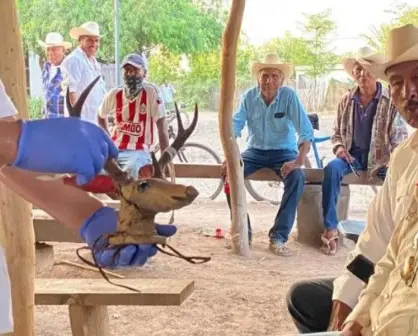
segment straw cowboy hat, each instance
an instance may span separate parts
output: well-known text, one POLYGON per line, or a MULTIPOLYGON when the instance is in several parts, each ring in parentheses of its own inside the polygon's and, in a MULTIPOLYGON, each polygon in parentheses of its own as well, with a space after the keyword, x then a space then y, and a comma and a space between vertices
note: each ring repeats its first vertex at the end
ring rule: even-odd
POLYGON ((72 28, 69 34, 73 39, 77 39, 81 36, 90 36, 101 37, 98 23, 89 21, 82 24, 81 26, 72 28))
POLYGON ((382 80, 389 83, 389 79, 386 73, 387 69, 400 63, 411 61, 418 61, 418 27, 412 24, 409 24, 393 29, 389 32, 386 44, 386 60, 377 65, 373 66, 372 70, 375 75, 382 80))
POLYGON ((279 59, 278 55, 274 53, 266 54, 262 62, 254 62, 251 67, 251 73, 253 78, 257 80, 258 74, 262 69, 271 68, 277 69, 281 71, 282 72, 284 76, 284 80, 288 79, 291 75, 293 70, 293 66, 290 64, 284 63, 279 59))
POLYGON ((368 46, 365 46, 358 49, 355 56, 346 58, 343 61, 343 65, 348 74, 353 77, 352 71, 356 63, 360 63, 360 64, 365 66, 368 71, 370 66, 375 63, 382 63, 385 59, 383 54, 377 52, 368 46))
POLYGON ((46 35, 45 41, 38 40, 39 45, 44 48, 52 47, 56 47, 58 46, 63 47, 66 49, 70 49, 72 45, 71 42, 65 41, 64 40, 63 36, 59 33, 55 32, 51 32, 46 35))

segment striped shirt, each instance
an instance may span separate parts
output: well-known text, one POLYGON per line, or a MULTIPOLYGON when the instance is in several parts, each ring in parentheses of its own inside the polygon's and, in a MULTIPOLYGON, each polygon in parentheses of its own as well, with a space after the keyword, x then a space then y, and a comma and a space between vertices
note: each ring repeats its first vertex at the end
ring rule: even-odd
POLYGON ((64 116, 64 97, 61 93, 62 89, 61 84, 63 78, 62 73, 60 67, 54 67, 50 62, 46 62, 43 67, 42 72, 42 78, 44 98, 44 104, 43 113, 45 118, 55 118, 64 116))
POLYGON ((155 86, 147 82, 148 83, 144 83, 144 88, 134 100, 130 101, 124 96, 122 88, 116 88, 111 90, 105 97, 99 108, 99 116, 104 119, 107 119, 109 115, 114 115, 115 125, 112 137, 113 140, 120 150, 148 150, 152 145, 154 141, 154 133, 155 124, 160 118, 165 116, 165 110, 159 89, 155 86))

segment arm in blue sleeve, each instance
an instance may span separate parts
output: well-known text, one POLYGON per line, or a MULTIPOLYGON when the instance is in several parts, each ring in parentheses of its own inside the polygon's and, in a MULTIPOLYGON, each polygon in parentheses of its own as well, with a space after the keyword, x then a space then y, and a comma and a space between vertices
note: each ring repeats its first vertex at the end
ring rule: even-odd
POLYGON ((312 125, 304 108, 299 98, 295 92, 289 97, 289 102, 288 106, 289 112, 288 114, 290 117, 299 136, 298 145, 299 146, 306 141, 312 141, 314 137, 314 133, 312 125))
POLYGON ((247 95, 244 95, 241 102, 239 107, 237 110, 233 115, 233 127, 234 133, 236 138, 241 136, 241 132, 245 125, 247 120, 248 115, 247 102, 247 95))

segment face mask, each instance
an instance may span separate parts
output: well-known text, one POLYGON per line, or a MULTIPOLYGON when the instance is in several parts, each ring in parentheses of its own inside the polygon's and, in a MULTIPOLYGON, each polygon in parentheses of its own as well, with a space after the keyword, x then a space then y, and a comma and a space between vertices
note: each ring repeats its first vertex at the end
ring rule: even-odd
POLYGON ((126 98, 130 99, 134 99, 139 93, 142 90, 143 86, 143 79, 142 77, 138 77, 134 75, 125 75, 124 78, 124 91, 126 98))

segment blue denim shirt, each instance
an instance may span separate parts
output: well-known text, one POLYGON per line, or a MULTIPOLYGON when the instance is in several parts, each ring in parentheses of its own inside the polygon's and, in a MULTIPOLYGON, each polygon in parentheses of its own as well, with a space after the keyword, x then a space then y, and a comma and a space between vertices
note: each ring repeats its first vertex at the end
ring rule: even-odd
POLYGON ((61 87, 61 83, 63 79, 62 73, 60 68, 58 68, 54 78, 50 79, 49 76, 49 72, 51 67, 51 63, 47 62, 43 65, 42 74, 42 78, 44 98, 44 104, 43 113, 45 118, 55 118, 64 116, 64 96, 61 95, 62 88, 61 87))
POLYGON ((295 91, 289 87, 284 86, 279 89, 275 100, 268 107, 263 99, 259 88, 255 87, 248 90, 244 95, 241 103, 238 109, 233 116, 233 128, 236 137, 241 137, 241 131, 247 123, 249 137, 248 142, 248 147, 263 150, 269 150, 286 149, 298 151, 299 145, 305 141, 312 141, 314 136, 312 125, 295 91))

